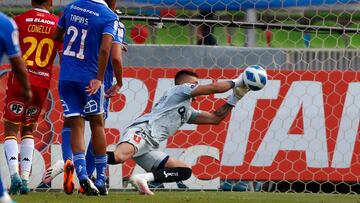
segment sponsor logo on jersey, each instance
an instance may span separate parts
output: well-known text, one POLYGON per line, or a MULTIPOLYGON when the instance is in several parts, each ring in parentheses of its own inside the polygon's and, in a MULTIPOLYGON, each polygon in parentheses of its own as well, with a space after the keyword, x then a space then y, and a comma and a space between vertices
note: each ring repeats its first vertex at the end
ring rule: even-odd
POLYGON ((35 22, 46 24, 51 25, 55 25, 55 22, 51 20, 44 19, 40 18, 35 18, 34 21, 35 22))
POLYGON ((33 69, 28 69, 28 72, 33 74, 41 76, 50 77, 50 74, 46 72, 31 70, 33 69))
POLYGON ((32 18, 27 18, 26 17, 25 22, 33 22, 35 20, 32 18))
POLYGON ((100 16, 101 15, 97 12, 84 8, 79 7, 74 5, 72 5, 71 4, 70 9, 72 9, 86 13, 88 13, 96 16, 100 16))

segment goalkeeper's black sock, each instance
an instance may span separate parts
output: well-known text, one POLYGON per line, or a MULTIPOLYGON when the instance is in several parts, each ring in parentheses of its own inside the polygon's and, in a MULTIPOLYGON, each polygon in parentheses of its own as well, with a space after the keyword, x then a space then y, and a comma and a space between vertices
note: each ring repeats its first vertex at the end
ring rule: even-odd
POLYGON ((108 157, 107 164, 111 165, 115 165, 119 163, 116 163, 115 156, 114 152, 112 151, 108 151, 106 152, 108 157))
POLYGON ((191 168, 183 167, 178 167, 174 168, 165 168, 157 170, 153 172, 155 182, 176 182, 186 180, 190 178, 192 173, 192 172, 191 168))

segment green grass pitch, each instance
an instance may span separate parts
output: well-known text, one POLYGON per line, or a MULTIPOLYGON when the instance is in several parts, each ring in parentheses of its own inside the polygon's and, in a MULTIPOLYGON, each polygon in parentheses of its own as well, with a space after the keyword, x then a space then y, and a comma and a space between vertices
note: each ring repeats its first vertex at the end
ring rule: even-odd
POLYGON ((138 202, 145 203, 149 202, 160 203, 211 203, 219 202, 230 203, 309 203, 360 203, 360 196, 356 195, 340 195, 328 194, 280 193, 264 193, 242 192, 189 192, 180 191, 176 192, 156 192, 156 196, 143 196, 139 195, 135 192, 110 192, 109 196, 93 197, 77 194, 69 195, 59 192, 33 192, 26 196, 13 196, 13 199, 20 203, 36 202, 37 203, 93 203, 97 202, 102 203, 116 203, 114 202, 129 203, 138 202))

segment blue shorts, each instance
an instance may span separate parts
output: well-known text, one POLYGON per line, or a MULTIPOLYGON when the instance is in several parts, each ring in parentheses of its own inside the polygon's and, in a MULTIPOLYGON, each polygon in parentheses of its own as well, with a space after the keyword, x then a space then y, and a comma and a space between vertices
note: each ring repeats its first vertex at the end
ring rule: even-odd
POLYGON ((66 81, 60 80, 58 87, 61 100, 65 117, 81 116, 84 117, 91 115, 96 115, 104 113, 104 104, 105 100, 104 85, 94 94, 89 96, 85 90, 89 83, 78 82, 74 81, 66 81))
MULTIPOLYGON (((109 113, 110 103, 110 99, 109 97, 105 97, 104 108, 104 119, 107 119, 109 113)), ((112 86, 112 81, 106 81, 104 82, 105 86, 104 86, 105 88, 105 92, 111 88, 112 86)))
POLYGON ((105 98, 104 107, 104 119, 107 119, 109 113, 110 103, 110 98, 105 98))

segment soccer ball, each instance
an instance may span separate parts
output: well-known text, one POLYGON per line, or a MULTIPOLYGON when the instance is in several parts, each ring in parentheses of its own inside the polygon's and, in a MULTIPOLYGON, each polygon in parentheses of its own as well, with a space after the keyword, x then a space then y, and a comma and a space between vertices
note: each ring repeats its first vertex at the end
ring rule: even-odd
POLYGON ((266 85, 267 81, 267 74, 264 68, 258 65, 251 65, 253 66, 248 66, 244 71, 243 78, 245 85, 251 90, 256 91, 260 90, 266 85))

